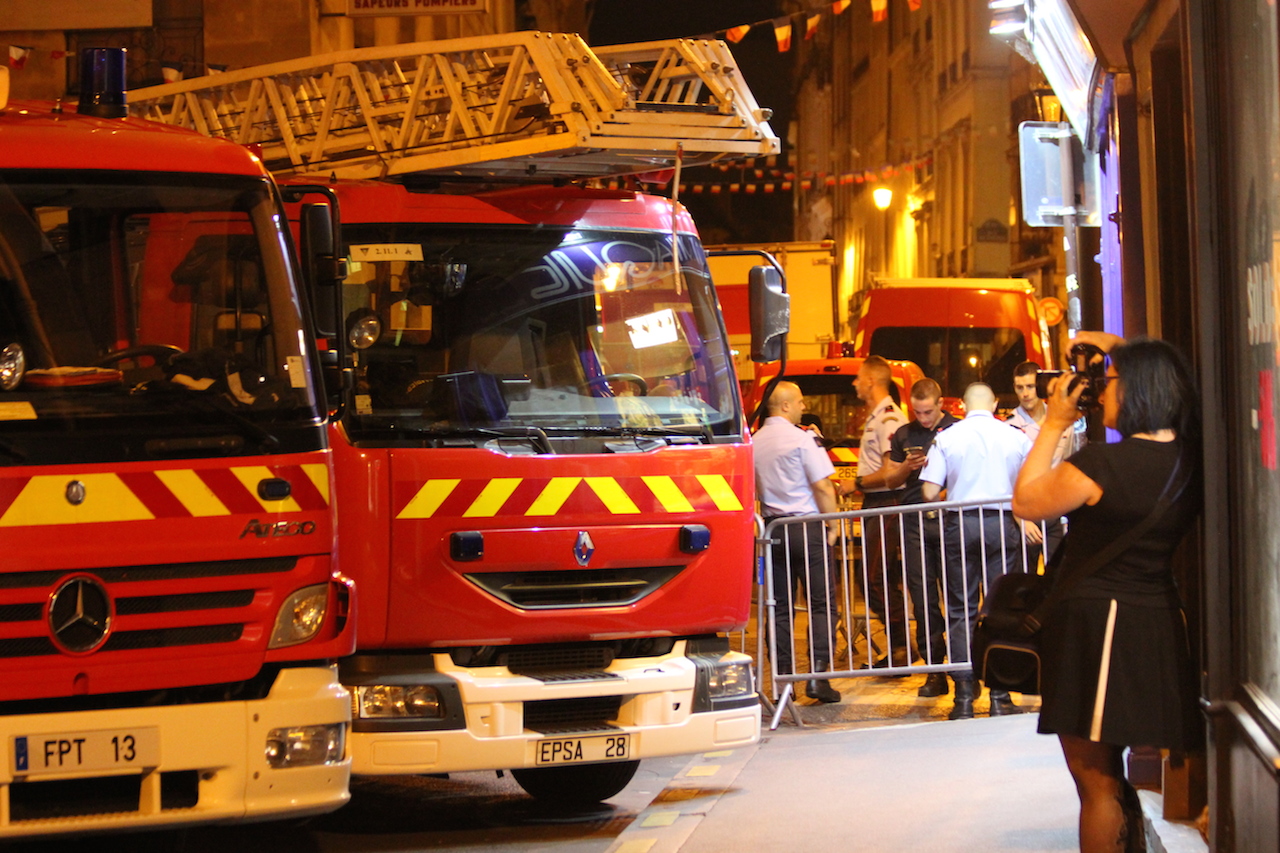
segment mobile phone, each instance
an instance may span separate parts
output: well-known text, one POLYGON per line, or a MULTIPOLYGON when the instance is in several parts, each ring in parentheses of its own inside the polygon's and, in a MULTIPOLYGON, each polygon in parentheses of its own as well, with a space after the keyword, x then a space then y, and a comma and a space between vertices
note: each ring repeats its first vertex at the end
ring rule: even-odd
POLYGON ((906 454, 910 456, 921 455, 925 454, 924 448, 920 446, 905 447, 906 454))

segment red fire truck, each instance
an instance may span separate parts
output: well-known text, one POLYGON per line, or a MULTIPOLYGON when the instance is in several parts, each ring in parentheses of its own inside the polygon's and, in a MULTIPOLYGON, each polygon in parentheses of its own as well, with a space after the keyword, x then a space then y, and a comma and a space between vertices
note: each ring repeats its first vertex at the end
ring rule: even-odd
POLYGON ((91 51, 82 62, 82 106, 29 102, 0 103, 0 668, 0 744, 0 838, 235 820, 260 820, 328 812, 346 802, 350 765, 345 749, 351 699, 336 677, 336 659, 353 650, 352 587, 333 567, 332 486, 316 354, 309 342, 277 190, 259 162, 240 146, 124 116, 122 88, 95 85, 124 79, 121 53, 91 51))
POLYGON ((641 193, 547 184, 494 189, 495 183, 613 174, 777 148, 722 42, 685 41, 593 51, 575 36, 516 33, 493 37, 371 49, 247 70, 133 93, 149 115, 257 144, 278 175, 335 174, 351 271, 343 287, 341 328, 354 355, 333 432, 341 568, 359 582, 361 606, 358 652, 341 664, 342 681, 354 692, 353 772, 384 775, 509 768, 528 792, 553 801, 596 801, 621 791, 642 758, 753 744, 761 716, 749 657, 731 650, 728 634, 746 625, 751 597, 754 526, 750 448, 721 317, 694 225, 678 204, 641 193), (354 180, 368 173, 396 182, 354 180))
POLYGON ((960 400, 967 385, 978 380, 989 384, 1000 398, 1002 408, 1011 408, 1018 404, 1013 391, 1013 369, 1027 360, 1051 368, 1053 359, 1048 328, 1039 309, 1033 284, 1023 279, 942 278, 878 279, 861 296, 853 346, 847 346, 850 355, 862 357, 875 354, 888 358, 912 360, 943 388, 944 404, 955 413, 960 412, 960 400))

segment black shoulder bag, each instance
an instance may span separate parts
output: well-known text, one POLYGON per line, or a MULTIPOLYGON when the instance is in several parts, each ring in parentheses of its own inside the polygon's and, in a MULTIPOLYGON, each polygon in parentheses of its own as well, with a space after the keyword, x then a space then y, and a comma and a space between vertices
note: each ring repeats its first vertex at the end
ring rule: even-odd
MULTIPOLYGON (((1013 572, 996 577, 987 591, 972 633, 970 658, 976 676, 990 689, 1038 695, 1041 689, 1040 631, 1043 621, 1057 604, 1079 583, 1122 554, 1154 526, 1181 495, 1191 478, 1188 473, 1174 492, 1174 481, 1184 466, 1181 457, 1155 506, 1145 518, 1055 586, 1048 575, 1013 572)), ((1064 552, 1061 545, 1054 561, 1064 552)))

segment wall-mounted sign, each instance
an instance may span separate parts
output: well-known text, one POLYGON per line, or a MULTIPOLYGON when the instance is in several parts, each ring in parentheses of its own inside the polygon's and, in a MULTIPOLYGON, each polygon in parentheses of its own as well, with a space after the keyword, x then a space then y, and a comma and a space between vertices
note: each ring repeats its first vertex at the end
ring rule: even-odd
POLYGON ((998 220, 991 218, 982 223, 976 230, 976 241, 981 242, 1007 243, 1009 239, 1009 228, 998 220))
POLYGON ((384 16, 458 14, 489 12, 489 0, 347 0, 347 16, 384 16))
POLYGON ((417 243, 395 244, 354 244, 350 246, 349 253, 350 260, 358 262, 393 261, 423 261, 423 255, 422 245, 417 243))
POLYGON ((1054 326, 1061 322, 1065 314, 1065 307, 1061 301, 1054 297, 1045 297, 1038 302, 1041 315, 1047 326, 1054 326))

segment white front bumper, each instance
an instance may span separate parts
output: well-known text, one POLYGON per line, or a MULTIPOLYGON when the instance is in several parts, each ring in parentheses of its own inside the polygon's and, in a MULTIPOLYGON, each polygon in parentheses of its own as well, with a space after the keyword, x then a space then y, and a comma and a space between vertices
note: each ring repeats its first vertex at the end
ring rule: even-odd
POLYGON ((524 702, 620 695, 623 702, 612 733, 631 733, 630 759, 642 759, 749 745, 759 740, 761 720, 760 705, 693 713, 695 667, 692 661, 678 654, 660 659, 617 659, 607 670, 618 678, 595 681, 545 682, 495 667, 473 669, 455 666, 447 655, 434 655, 436 668, 457 681, 465 710, 465 728, 434 731, 353 732, 348 740, 354 775, 434 773, 533 767, 538 743, 547 739, 573 735, 549 735, 524 729, 524 702))
MULTIPOLYGON (((0 741, 8 751, 0 769, 0 839, 53 834, 137 829, 223 821, 250 821, 305 816, 333 811, 349 800, 350 758, 328 765, 275 769, 266 762, 266 736, 271 729, 312 725, 347 724, 350 718, 350 695, 338 682, 333 666, 282 669, 266 699, 0 717, 0 741), (82 779, 114 780, 118 774, 75 773, 29 780, 14 777, 12 759, 14 737, 26 736, 33 743, 43 735, 147 727, 158 728, 160 742, 159 763, 141 770, 141 792, 136 810, 115 810, 64 816, 25 817, 13 801, 24 799, 19 787, 82 779), (198 800, 193 807, 162 808, 162 773, 198 771, 198 800)), ((89 802, 69 804, 75 811, 94 812, 98 808, 89 802)))

